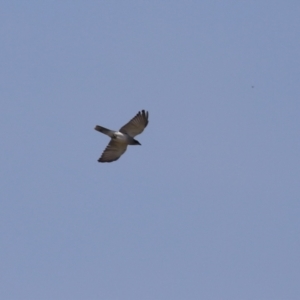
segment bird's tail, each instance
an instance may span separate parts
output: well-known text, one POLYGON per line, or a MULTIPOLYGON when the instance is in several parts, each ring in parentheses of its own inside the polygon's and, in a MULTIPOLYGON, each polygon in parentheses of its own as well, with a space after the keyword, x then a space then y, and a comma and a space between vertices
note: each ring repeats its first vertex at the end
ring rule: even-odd
POLYGON ((114 133, 115 132, 108 129, 98 125, 96 125, 94 129, 98 131, 111 137, 112 137, 114 133))

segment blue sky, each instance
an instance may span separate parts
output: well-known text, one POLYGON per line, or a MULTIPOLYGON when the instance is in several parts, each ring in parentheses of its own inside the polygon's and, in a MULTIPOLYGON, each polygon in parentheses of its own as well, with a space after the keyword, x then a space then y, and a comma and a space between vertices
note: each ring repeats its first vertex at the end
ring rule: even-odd
POLYGON ((0 210, 1 246, 0 299, 120 299, 124 300, 195 299, 298 299, 300 292, 300 218, 300 162, 299 158, 300 102, 299 80, 300 76, 300 2, 295 1, 1 1, 0 20, 1 47, 0 52, 1 140, 0 155, 1 169, 0 210), (121 159, 111 164, 101 164, 96 162, 109 141, 108 137, 94 130, 96 124, 117 130, 142 108, 150 112, 149 124, 143 134, 137 137, 143 146, 130 147, 121 159))

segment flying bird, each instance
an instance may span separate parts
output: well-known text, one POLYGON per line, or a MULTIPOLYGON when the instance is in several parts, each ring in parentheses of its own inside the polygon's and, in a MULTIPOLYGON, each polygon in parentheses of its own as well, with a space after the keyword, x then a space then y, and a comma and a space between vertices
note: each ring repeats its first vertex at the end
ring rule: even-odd
POLYGON ((149 114, 146 110, 142 110, 133 118, 118 131, 111 130, 98 125, 96 125, 94 129, 104 134, 108 135, 111 139, 109 143, 98 160, 98 162, 112 162, 118 160, 122 154, 126 151, 128 145, 142 145, 138 141, 134 139, 135 136, 143 132, 148 124, 148 118, 149 114))

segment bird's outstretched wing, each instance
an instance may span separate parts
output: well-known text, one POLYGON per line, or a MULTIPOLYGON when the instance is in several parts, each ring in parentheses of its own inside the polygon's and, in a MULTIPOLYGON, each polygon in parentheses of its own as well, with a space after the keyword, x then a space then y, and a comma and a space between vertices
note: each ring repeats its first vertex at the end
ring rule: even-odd
POLYGON ((134 137, 139 134, 143 132, 144 128, 148 125, 148 121, 149 113, 144 110, 143 110, 140 112, 126 124, 119 130, 120 132, 128 134, 129 136, 134 137))
POLYGON ((103 152, 101 156, 98 160, 98 162, 112 162, 118 160, 122 154, 126 151, 127 147, 127 144, 118 142, 115 140, 111 139, 110 143, 107 146, 103 152))

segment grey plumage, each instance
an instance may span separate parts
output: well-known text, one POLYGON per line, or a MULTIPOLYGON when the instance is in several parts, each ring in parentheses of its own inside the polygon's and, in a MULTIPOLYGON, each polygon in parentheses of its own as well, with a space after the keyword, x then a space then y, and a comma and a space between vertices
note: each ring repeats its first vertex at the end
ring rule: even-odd
POLYGON ((146 110, 142 110, 133 118, 118 131, 114 131, 98 125, 95 126, 95 130, 107 135, 111 138, 111 140, 103 152, 101 156, 98 160, 98 162, 110 162, 115 161, 120 158, 120 157, 126 150, 128 145, 142 145, 138 141, 134 139, 135 136, 143 132, 143 131, 148 124, 148 120, 149 114, 146 110))

